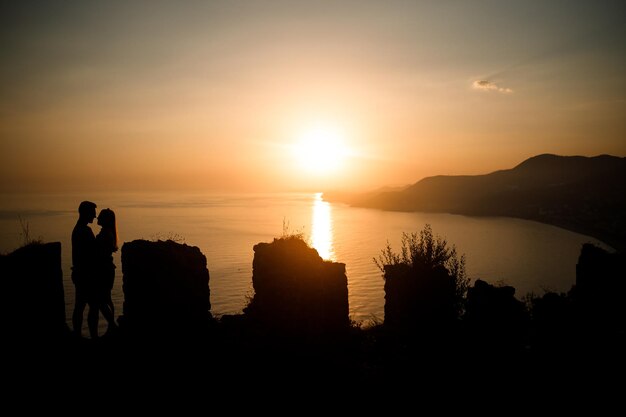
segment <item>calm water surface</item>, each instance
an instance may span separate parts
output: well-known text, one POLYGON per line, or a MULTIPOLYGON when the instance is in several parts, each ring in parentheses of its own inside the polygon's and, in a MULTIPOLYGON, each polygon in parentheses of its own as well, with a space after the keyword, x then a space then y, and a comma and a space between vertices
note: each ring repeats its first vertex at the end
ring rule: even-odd
MULTIPOLYGON (((71 254, 70 235, 77 218, 77 206, 84 198, 96 202, 99 210, 107 207, 116 211, 120 243, 137 239, 175 239, 200 248, 207 258, 210 277, 212 311, 215 316, 241 312, 253 290, 251 282, 252 272, 253 246, 260 242, 269 242, 283 233, 283 223, 288 224, 290 232, 302 232, 324 258, 345 263, 348 277, 350 312, 352 319, 366 323, 374 319, 383 320, 384 303, 383 278, 372 260, 388 242, 398 251, 402 232, 420 231, 426 223, 431 224, 434 232, 456 246, 459 253, 466 255, 467 271, 471 279, 481 278, 493 283, 505 283, 517 288, 516 296, 521 297, 531 291, 541 293, 545 290, 567 291, 575 281, 575 268, 581 245, 590 242, 606 247, 595 239, 555 227, 520 219, 473 217, 445 214, 392 212, 355 208, 323 201, 320 194, 173 195, 167 194, 97 194, 93 195, 44 195, 0 196, 0 252, 6 253, 20 246, 23 240, 23 229, 19 219, 28 224, 30 237, 62 242, 62 259, 68 320, 73 306, 74 289, 70 279, 71 254)), ((113 257, 118 269, 113 294, 117 315, 121 314, 123 297, 120 252, 113 257)), ((92 228, 96 234, 100 228, 94 223, 92 228)))

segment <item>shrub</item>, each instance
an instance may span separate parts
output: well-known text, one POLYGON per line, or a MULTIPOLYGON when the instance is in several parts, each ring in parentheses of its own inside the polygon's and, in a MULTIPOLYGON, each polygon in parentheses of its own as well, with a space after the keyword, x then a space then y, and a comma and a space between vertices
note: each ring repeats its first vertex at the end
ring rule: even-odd
POLYGON ((389 244, 381 252, 378 258, 374 258, 375 263, 381 271, 386 282, 386 303, 385 312, 387 321, 389 312, 396 312, 399 317, 409 318, 414 313, 401 310, 412 309, 418 309, 420 316, 426 309, 428 318, 442 319, 445 317, 436 317, 439 311, 447 311, 446 315, 458 318, 462 314, 466 295, 470 280, 466 275, 464 255, 458 256, 454 244, 450 247, 445 239, 434 235, 430 225, 426 224, 424 228, 418 233, 403 233, 400 253, 395 253, 389 244), (390 290, 398 294, 401 302, 396 305, 388 305, 396 299, 390 290), (420 309, 415 303, 427 303, 431 305, 420 309), (392 286, 388 281, 392 276, 398 278, 392 286))

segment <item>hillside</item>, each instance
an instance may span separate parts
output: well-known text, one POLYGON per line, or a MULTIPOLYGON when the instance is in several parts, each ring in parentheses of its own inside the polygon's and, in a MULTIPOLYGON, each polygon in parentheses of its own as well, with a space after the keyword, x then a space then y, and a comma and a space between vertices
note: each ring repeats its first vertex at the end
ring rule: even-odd
POLYGON ((443 212, 456 214, 488 216, 504 216, 528 219, 555 225, 595 237, 619 250, 624 250, 626 239, 626 158, 604 155, 590 157, 543 154, 528 159, 511 169, 498 171, 483 175, 469 176, 437 176, 425 178, 401 191, 371 193, 353 196, 348 200, 324 195, 328 200, 349 202, 352 206, 402 211, 443 212))

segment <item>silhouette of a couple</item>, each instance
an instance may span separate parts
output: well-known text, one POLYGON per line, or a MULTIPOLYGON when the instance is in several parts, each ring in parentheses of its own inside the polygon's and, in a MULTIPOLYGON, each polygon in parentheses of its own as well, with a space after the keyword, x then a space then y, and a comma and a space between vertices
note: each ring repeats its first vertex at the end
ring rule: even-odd
POLYGON ((112 300, 111 293, 114 281, 115 269, 112 254, 118 250, 116 222, 114 212, 108 208, 101 210, 97 218, 97 224, 102 227, 96 237, 89 225, 96 217, 96 204, 89 201, 82 201, 79 206, 79 218, 72 232, 72 280, 75 286, 75 304, 72 318, 74 334, 80 337, 85 307, 89 304, 88 323, 89 332, 92 339, 96 339, 98 335, 98 327, 99 315, 100 311, 108 323, 107 333, 110 334, 118 329, 114 317, 114 306, 112 300))

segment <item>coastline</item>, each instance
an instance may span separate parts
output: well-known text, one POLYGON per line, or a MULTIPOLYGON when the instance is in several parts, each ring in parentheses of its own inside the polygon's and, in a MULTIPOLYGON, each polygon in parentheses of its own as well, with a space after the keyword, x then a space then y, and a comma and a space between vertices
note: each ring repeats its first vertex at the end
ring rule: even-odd
POLYGON ((576 233, 594 238, 600 241, 613 251, 622 253, 626 251, 626 243, 601 231, 596 230, 592 227, 587 226, 564 221, 561 222, 557 221, 547 221, 535 218, 523 218, 525 219, 553 226, 576 233))
POLYGON ((477 213, 442 211, 406 210, 399 208, 383 208, 357 204, 353 204, 350 199, 334 198, 328 198, 326 194, 322 197, 325 202, 336 204, 344 204, 353 208, 364 208, 386 212, 419 213, 432 213, 458 215, 470 217, 499 217, 532 221, 543 224, 556 227, 599 240, 611 250, 615 252, 626 252, 626 242, 619 238, 608 234, 604 231, 591 226, 569 221, 543 218, 538 216, 517 216, 513 214, 491 214, 487 213, 483 214, 477 213))

